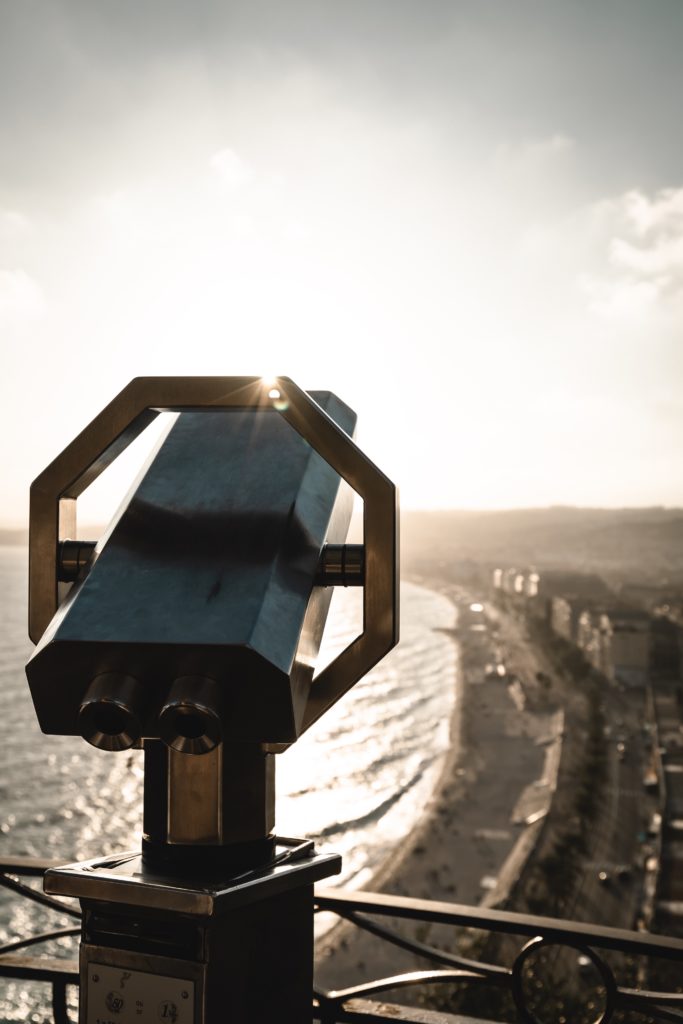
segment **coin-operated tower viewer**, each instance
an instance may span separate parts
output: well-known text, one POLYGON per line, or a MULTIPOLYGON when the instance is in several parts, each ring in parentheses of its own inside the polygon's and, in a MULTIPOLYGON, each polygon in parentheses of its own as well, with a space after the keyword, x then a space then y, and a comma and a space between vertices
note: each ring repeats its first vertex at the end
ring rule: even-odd
POLYGON ((275 756, 286 749, 397 643, 397 504, 395 487, 354 445, 355 414, 330 392, 304 392, 286 378, 137 378, 120 393, 35 481, 31 488, 29 632, 37 647, 26 669, 39 724, 45 733, 79 737, 108 752, 143 746, 145 766, 142 850, 51 870, 45 878, 46 892, 79 898, 84 913, 80 954, 80 1024, 215 1024, 219 1022, 309 1024, 312 1010, 313 882, 340 871, 338 855, 316 853, 310 841, 279 838, 275 831, 275 756), (160 411, 179 412, 98 543, 76 542, 76 501, 84 489, 160 411), (364 630, 334 661, 314 673, 333 585, 363 586, 364 630), (345 544, 354 491, 363 499, 364 544, 345 544))

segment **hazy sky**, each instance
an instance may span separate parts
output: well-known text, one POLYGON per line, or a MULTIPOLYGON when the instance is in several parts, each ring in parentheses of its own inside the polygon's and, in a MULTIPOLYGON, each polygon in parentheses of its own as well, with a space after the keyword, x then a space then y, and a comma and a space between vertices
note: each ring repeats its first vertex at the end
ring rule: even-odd
POLYGON ((561 503, 604 505, 683 504, 682 314, 683 310, 683 3, 679 0, 374 0, 214 3, 203 0, 0 0, 0 295, 3 524, 25 522, 29 481, 132 376, 143 374, 288 374, 304 387, 333 389, 359 412, 361 445, 400 486, 405 507, 499 507, 561 503))

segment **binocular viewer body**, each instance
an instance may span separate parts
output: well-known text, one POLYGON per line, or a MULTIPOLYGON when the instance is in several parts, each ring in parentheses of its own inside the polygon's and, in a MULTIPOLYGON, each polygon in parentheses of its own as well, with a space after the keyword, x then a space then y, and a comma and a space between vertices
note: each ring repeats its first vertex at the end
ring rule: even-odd
POLYGON ((330 392, 305 393, 287 378, 139 378, 131 382, 40 475, 31 487, 29 633, 38 644, 26 672, 42 731, 85 738, 104 750, 145 749, 143 850, 52 869, 45 876, 46 892, 80 899, 82 911, 79 1024, 100 1024, 116 1011, 122 1021, 170 1019, 181 1024, 212 1024, 215 1020, 310 1022, 313 975, 313 882, 340 871, 339 856, 314 852, 311 842, 275 837, 275 754, 290 745, 396 644, 398 637, 397 489, 352 443, 356 415, 330 392), (98 544, 74 545, 76 499, 89 484, 160 411, 179 412, 98 544), (316 663, 334 585, 351 580, 363 586, 363 630, 344 650, 316 673, 316 663), (363 546, 344 545, 355 491, 363 500, 363 546))
MULTIPOLYGON (((42 731, 84 737, 105 749, 123 749, 143 738, 161 738, 180 751, 203 754, 219 743, 291 744, 300 734, 332 590, 316 582, 324 545, 344 543, 350 520, 354 492, 337 473, 279 414, 268 408, 231 408, 181 412, 146 465, 92 556, 91 561, 53 617, 27 667, 27 676, 42 731)), ((344 433, 352 437, 357 417, 346 405, 329 392, 313 392, 311 398, 344 433)))
POLYGON ((259 378, 136 378, 40 475, 31 488, 29 623, 38 644, 26 670, 40 726, 47 733, 81 737, 110 752, 141 745, 145 752, 143 851, 150 863, 175 870, 230 869, 266 861, 274 847, 274 757, 298 738, 393 646, 398 639, 397 489, 353 444, 356 415, 330 392, 305 393, 286 377, 269 384, 259 378), (76 498, 95 477, 161 410, 180 413, 150 457, 100 541, 73 552, 76 498), (363 586, 363 630, 342 653, 316 673, 316 664, 334 584, 350 581, 363 586), (344 545, 356 492, 363 500, 363 546, 344 545))

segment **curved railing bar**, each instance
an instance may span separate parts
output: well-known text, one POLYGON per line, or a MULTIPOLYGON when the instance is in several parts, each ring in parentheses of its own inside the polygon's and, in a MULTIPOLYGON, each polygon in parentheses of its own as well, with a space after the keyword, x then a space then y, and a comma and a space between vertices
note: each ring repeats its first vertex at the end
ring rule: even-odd
MULTIPOLYGON (((678 1012, 665 1009, 655 1005, 647 1005, 647 1014, 650 1018, 670 1024, 680 1024, 683 1020, 683 1013, 678 1012)), ((629 1009, 638 1009, 629 1003, 628 1006, 629 1009)))
POLYGON ((489 979, 484 978, 479 974, 458 970, 446 970, 444 971, 415 971, 384 978, 339 990, 326 991, 314 990, 314 994, 321 1004, 321 1008, 325 1004, 335 1006, 351 998, 357 998, 378 993, 389 990, 409 987, 414 985, 468 982, 486 983, 489 979))
POLYGON ((80 927, 71 927, 43 933, 24 939, 11 942, 0 947, 0 956, 7 953, 55 939, 79 935, 81 931, 80 927))
MULTIPOLYGON (((388 988, 419 984, 428 976, 441 982, 492 983, 512 988, 514 970, 458 957, 416 940, 406 939, 367 918, 364 914, 386 914, 398 920, 421 920, 426 923, 479 927, 491 933, 509 932, 530 933, 532 927, 545 942, 572 947, 596 958, 595 947, 617 949, 682 960, 681 941, 652 934, 643 942, 643 936, 614 929, 532 917, 521 914, 482 912, 480 908, 468 908, 405 898, 365 893, 341 894, 329 891, 316 894, 316 912, 329 912, 395 946, 440 963, 445 963, 465 970, 429 972, 413 972, 399 976, 404 980, 382 979, 321 997, 331 999, 329 1008, 344 1000, 384 991, 388 988)), ((619 987, 611 969, 604 963, 611 979, 610 987, 614 998, 609 1018, 617 1008, 643 1012, 667 1024, 683 1024, 683 994, 652 992, 619 987)))
POLYGON ((556 939, 549 940, 541 934, 528 942, 518 954, 514 961, 511 974, 511 993, 521 1020, 529 1024, 540 1024, 528 1001, 524 988, 522 974, 527 960, 541 950, 548 954, 551 950, 550 963, 551 970, 557 962, 558 955, 564 950, 587 957, 599 975, 599 986, 589 986, 596 989, 604 987, 605 997, 605 1006, 600 1016, 595 1019, 595 1024, 609 1024, 612 1020, 617 1000, 618 989, 613 970, 598 953, 584 943, 573 941, 558 943, 556 939))
POLYGON ((653 956, 683 961, 683 939, 654 933, 641 933, 605 926, 507 911, 364 891, 349 892, 344 890, 320 889, 315 894, 316 903, 321 910, 337 914, 352 909, 375 915, 443 924, 459 925, 468 928, 503 934, 527 935, 531 938, 542 935, 549 941, 553 940, 565 944, 582 944, 637 955, 653 956))
POLYGON ((426 943, 405 938, 387 928, 372 921, 367 918, 352 911, 337 912, 338 916, 343 918, 358 927, 398 947, 425 957, 436 962, 471 971, 490 979, 511 976, 511 971, 504 967, 472 960, 442 951, 426 943))
POLYGON ((634 989, 620 988, 618 993, 622 996, 626 996, 630 1000, 660 1003, 673 1006, 679 1006, 683 1011, 683 993, 647 991, 634 989))
POLYGON ((58 900, 44 894, 5 874, 0 874, 0 885, 46 907, 68 915, 78 920, 81 920, 81 912, 58 900))
POLYGON ((16 856, 5 856, 0 858, 0 875, 7 874, 22 876, 42 877, 49 868, 58 867, 63 861, 51 858, 41 858, 18 855, 16 856))
POLYGON ((683 993, 654 992, 622 988, 617 988, 617 1007, 626 1008, 657 1017, 664 1021, 679 1022, 683 1021, 683 993))

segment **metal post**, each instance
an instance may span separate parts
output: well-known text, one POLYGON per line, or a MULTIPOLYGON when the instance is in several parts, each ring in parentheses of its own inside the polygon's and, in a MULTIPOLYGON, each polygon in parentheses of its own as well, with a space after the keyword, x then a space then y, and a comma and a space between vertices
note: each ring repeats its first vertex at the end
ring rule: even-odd
POLYGON ((316 855, 310 843, 278 840, 272 864, 260 870, 247 871, 225 882, 190 880, 148 871, 138 854, 117 860, 112 858, 71 865, 48 872, 45 885, 50 893, 79 898, 84 913, 80 959, 81 979, 80 1024, 154 1024, 163 1019, 175 1024, 217 1024, 224 1021, 258 1024, 268 1021, 308 1024, 311 1017, 313 955, 313 882, 339 871, 341 862, 337 855, 316 855))

